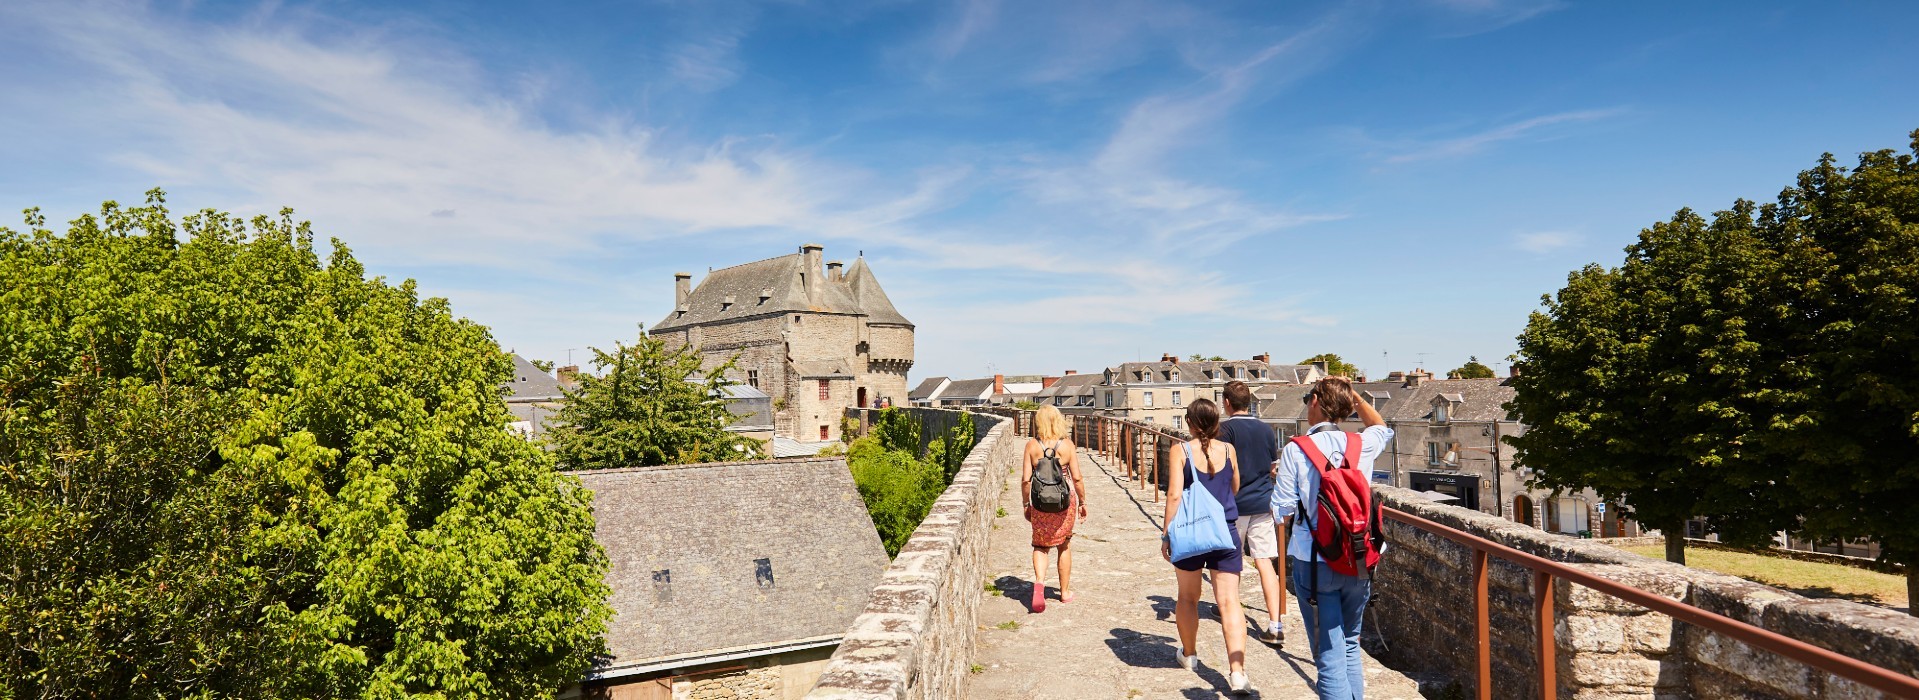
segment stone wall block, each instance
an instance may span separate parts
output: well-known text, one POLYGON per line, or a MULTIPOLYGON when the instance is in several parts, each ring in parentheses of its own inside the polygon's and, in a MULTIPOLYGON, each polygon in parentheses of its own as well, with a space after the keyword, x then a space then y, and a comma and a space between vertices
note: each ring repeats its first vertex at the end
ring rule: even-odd
POLYGON ((1677 622, 1665 614, 1648 612, 1644 614, 1623 618, 1627 621, 1624 627, 1628 649, 1634 652, 1654 656, 1663 656, 1671 651, 1677 622))
POLYGON ((1559 648, 1576 652, 1592 652, 1613 653, 1626 651, 1626 627, 1620 615, 1583 613, 1560 617, 1555 624, 1555 640, 1559 648))
POLYGON ((1772 653, 1753 648, 1737 640, 1716 633, 1697 631, 1685 635, 1687 655, 1697 664, 1710 667, 1787 697, 1817 697, 1813 692, 1816 681, 1813 671, 1797 662, 1784 661, 1772 653))
POLYGON ((1628 654, 1611 655, 1581 655, 1573 659, 1569 665, 1572 683, 1579 686, 1607 688, 1614 692, 1627 689, 1644 689, 1649 690, 1658 684, 1660 679, 1660 662, 1628 654))

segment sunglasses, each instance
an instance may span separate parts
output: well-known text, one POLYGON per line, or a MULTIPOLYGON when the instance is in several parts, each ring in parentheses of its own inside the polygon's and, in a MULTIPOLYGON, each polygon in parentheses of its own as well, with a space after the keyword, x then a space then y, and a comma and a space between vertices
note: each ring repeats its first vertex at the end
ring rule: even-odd
POLYGON ((1312 394, 1309 394, 1302 397, 1302 404, 1309 405, 1311 404, 1314 398, 1312 394))

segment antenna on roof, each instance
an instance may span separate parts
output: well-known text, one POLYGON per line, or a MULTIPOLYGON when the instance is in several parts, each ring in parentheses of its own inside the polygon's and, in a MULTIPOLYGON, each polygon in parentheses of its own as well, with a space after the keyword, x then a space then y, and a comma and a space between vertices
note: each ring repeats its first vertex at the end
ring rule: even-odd
POLYGON ((1418 369, 1423 369, 1424 365, 1424 359, 1426 355, 1431 353, 1415 353, 1419 360, 1419 364, 1418 369))
POLYGON ((572 354, 577 348, 568 348, 567 351, 568 355, 567 356, 568 360, 567 364, 570 366, 574 365, 572 354))

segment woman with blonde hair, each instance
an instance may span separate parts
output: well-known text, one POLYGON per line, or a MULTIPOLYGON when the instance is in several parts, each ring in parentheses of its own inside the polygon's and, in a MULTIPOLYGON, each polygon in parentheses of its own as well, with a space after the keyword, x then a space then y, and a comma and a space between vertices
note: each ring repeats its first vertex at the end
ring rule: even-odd
POLYGON ((1051 550, 1057 549, 1060 602, 1069 604, 1074 598, 1070 587, 1071 557, 1070 542, 1076 520, 1083 521, 1087 516, 1082 475, 1074 444, 1070 438, 1067 421, 1055 407, 1046 404, 1036 411, 1033 418, 1034 438, 1025 444, 1020 491, 1024 506, 1024 515, 1032 527, 1032 561, 1035 573, 1030 611, 1039 613, 1045 610, 1045 577, 1046 555, 1051 550), (1035 506, 1036 486, 1036 469, 1039 477, 1038 492, 1043 507, 1049 497, 1058 497, 1058 486, 1067 487, 1063 496, 1064 508, 1052 512, 1035 506))

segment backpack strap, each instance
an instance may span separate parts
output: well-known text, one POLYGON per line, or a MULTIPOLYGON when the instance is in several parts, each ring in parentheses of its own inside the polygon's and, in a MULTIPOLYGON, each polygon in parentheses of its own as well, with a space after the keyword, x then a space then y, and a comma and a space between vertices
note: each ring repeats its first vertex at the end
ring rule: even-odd
POLYGON ((1345 468, 1352 469, 1357 469, 1362 448, 1362 439, 1360 433, 1346 433, 1347 441, 1346 447, 1342 456, 1345 468))

